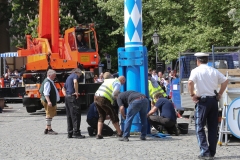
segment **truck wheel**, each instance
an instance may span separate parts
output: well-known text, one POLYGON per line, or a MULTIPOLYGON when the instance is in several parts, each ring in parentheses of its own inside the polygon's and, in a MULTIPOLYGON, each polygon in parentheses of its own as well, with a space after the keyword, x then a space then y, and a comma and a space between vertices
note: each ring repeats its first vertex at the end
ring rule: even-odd
POLYGON ((34 107, 26 107, 27 112, 30 113, 36 112, 36 108, 34 107))
POLYGON ((42 110, 40 109, 44 108, 41 102, 39 100, 37 107, 36 105, 36 110, 42 110))
POLYGON ((81 110, 86 110, 87 109, 87 105, 85 104, 81 104, 81 110))

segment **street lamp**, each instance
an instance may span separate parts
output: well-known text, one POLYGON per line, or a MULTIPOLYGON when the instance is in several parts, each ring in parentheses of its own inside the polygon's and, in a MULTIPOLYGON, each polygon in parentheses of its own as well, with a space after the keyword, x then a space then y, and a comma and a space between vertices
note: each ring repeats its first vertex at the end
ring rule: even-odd
POLYGON ((157 45, 159 42, 159 35, 155 32, 157 31, 155 31, 152 37, 152 38, 154 45, 157 45))
MULTIPOLYGON (((159 35, 156 33, 156 29, 152 37, 152 39, 155 46, 156 44, 156 47, 159 43, 159 35)), ((157 46, 155 50, 156 52, 156 65, 158 61, 158 60, 157 56, 158 58, 157 53, 157 46)))

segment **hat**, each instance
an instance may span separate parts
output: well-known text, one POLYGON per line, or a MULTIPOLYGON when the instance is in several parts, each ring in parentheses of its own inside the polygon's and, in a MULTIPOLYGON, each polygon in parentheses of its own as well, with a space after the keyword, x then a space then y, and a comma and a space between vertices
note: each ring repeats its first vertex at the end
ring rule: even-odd
POLYGON ((199 57, 204 57, 209 56, 209 54, 201 52, 198 52, 194 54, 194 56, 199 57))

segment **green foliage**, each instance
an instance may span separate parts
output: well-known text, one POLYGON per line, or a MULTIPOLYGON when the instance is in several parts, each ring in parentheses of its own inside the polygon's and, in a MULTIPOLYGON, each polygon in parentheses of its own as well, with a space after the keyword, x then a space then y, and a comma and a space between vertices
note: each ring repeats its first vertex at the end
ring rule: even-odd
MULTIPOLYGON (((10 26, 9 31, 11 38, 11 42, 12 46, 23 47, 25 44, 25 32, 29 32, 30 33, 32 31, 26 31, 28 24, 33 19, 34 19, 37 13, 37 7, 38 1, 30 0, 12 0, 9 4, 9 8, 11 9, 12 15, 11 19, 10 20, 10 26)), ((33 30, 36 29, 31 26, 32 27, 31 29, 33 30)))
MULTIPOLYGON (((11 26, 10 31, 11 36, 12 34, 12 45, 19 47, 24 47, 26 42, 25 41, 25 35, 28 34, 30 35, 34 38, 38 37, 37 29, 39 20, 38 15, 38 0, 27 0, 23 1, 13 0, 13 2, 11 5, 13 14, 11 26)), ((75 21, 67 8, 65 8, 65 10, 61 9, 66 5, 64 3, 60 3, 60 16, 59 14, 60 20, 60 33, 63 37, 64 31, 68 28, 70 28, 77 25, 77 22, 75 21)))
POLYGON ((232 22, 233 22, 233 27, 234 25, 235 29, 233 33, 233 37, 230 42, 231 42, 231 45, 237 45, 235 44, 239 45, 240 43, 240 0, 234 0, 230 1, 230 3, 231 9, 229 10, 228 15, 232 22))
MULTIPOLYGON (((155 56, 155 48, 158 47, 158 57, 164 60, 170 60, 178 58, 178 52, 184 52, 188 50, 199 51, 211 51, 211 45, 220 46, 229 46, 234 30, 236 33, 236 27, 234 27, 227 14, 231 7, 231 6, 235 6, 237 0, 235 0, 235 3, 229 0, 211 0, 213 1, 205 0, 200 1, 192 0, 154 0, 148 1, 142 0, 143 12, 142 11, 143 20, 143 29, 144 45, 146 45, 148 49, 149 60, 154 62, 155 56), (157 46, 153 46, 151 38, 156 29, 160 37, 160 42, 157 46)), ((119 28, 115 29, 111 34, 123 34, 124 23, 123 20, 123 1, 119 0, 98 0, 98 6, 102 8, 115 21, 119 24, 119 28)), ((230 44, 234 45, 236 40, 230 44)))
MULTIPOLYGON (((123 35, 115 35, 111 36, 112 31, 120 26, 114 21, 113 21, 111 16, 106 15, 105 11, 101 10, 97 5, 97 1, 73 0, 60 0, 60 34, 63 36, 65 30, 74 26, 78 24, 82 24, 95 23, 98 37, 100 53, 100 57, 104 57, 103 55, 106 53, 111 54, 113 58, 112 61, 112 67, 117 68, 117 48, 123 45, 124 40, 123 35)), ((20 47, 24 47, 26 42, 25 35, 30 33, 33 38, 38 36, 37 30, 38 24, 38 4, 39 0, 13 0, 7 5, 9 5, 8 9, 11 10, 12 14, 9 31, 11 36, 12 44, 14 46, 20 47)))
MULTIPOLYGON (((211 46, 227 46, 240 44, 240 9, 240 0, 203 0, 199 1, 195 0, 142 0, 143 32, 144 45, 148 48, 149 64, 152 65, 155 60, 155 48, 157 47, 158 57, 163 60, 172 60, 177 58, 179 52, 184 52, 188 50, 197 51, 211 51, 211 46), (153 45, 152 36, 155 30, 160 36, 160 43, 156 46, 153 45)), ((105 53, 112 55, 112 67, 117 68, 117 48, 124 46, 124 0, 94 0, 90 1, 82 0, 60 0, 60 30, 62 35, 64 30, 77 24, 95 23, 99 41, 100 55, 103 59, 105 53)), ((10 25, 9 31, 12 37, 13 45, 24 46, 25 40, 25 34, 30 34, 34 37, 38 36, 36 30, 38 23, 38 0, 12 0, 5 6, 0 5, 0 17, 3 9, 7 14, 0 18, 0 22, 12 15, 10 25)))

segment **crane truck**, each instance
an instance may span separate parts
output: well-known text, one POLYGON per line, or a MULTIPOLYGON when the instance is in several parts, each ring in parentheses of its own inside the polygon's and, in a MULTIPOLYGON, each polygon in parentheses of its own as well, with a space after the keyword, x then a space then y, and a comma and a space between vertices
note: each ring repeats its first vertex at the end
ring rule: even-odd
POLYGON ((26 57, 27 61, 23 68, 23 72, 22 78, 25 88, 25 93, 23 97, 23 105, 29 113, 34 112, 43 108, 40 102, 40 95, 39 91, 41 84, 46 77, 47 69, 54 69, 57 73, 55 85, 59 92, 60 96, 60 103, 64 101, 64 97, 61 91, 61 89, 72 69, 79 68, 84 71, 83 77, 80 77, 79 86, 80 99, 83 106, 88 106, 93 99, 94 94, 100 85, 93 82, 93 73, 97 70, 100 59, 98 52, 97 34, 94 28, 94 24, 79 25, 65 30, 64 37, 61 38, 59 34, 59 0, 39 0, 39 14, 38 37, 33 39, 30 35, 26 35, 27 47, 26 49, 18 49, 18 57, 26 57), (80 34, 85 42, 86 46, 82 47, 78 45, 76 36, 80 34))

